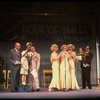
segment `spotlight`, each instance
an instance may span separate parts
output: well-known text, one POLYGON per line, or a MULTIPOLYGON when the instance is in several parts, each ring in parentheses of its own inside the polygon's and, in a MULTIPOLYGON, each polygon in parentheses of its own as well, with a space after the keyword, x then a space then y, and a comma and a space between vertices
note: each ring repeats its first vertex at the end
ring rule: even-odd
POLYGON ((49 15, 47 14, 49 13, 44 13, 45 16, 49 15))

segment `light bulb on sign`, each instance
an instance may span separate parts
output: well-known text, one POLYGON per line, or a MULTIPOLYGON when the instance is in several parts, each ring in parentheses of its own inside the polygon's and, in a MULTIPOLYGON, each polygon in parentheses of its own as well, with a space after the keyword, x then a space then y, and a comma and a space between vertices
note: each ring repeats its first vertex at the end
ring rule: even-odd
POLYGON ((49 14, 45 13, 43 14, 46 16, 49 14))

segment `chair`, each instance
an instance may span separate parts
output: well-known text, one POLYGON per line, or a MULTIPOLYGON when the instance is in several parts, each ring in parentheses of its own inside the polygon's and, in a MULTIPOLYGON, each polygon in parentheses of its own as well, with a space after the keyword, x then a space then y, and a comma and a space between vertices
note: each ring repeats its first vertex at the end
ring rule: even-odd
POLYGON ((9 69, 7 72, 7 89, 8 89, 10 85, 10 81, 11 77, 10 74, 11 76, 11 71, 9 69))
MULTIPOLYGON (((100 89, 100 84, 99 82, 99 84, 98 84, 96 89, 100 89)), ((100 83, 100 81, 100 78, 96 78, 99 80, 100 83)))
POLYGON ((6 88, 6 69, 3 69, 4 80, 3 84, 0 84, 0 86, 3 86, 5 90, 6 88))
POLYGON ((51 80, 50 76, 49 78, 46 78, 46 74, 52 74, 52 70, 43 70, 43 74, 44 82, 44 87, 45 89, 46 85, 49 85, 46 83, 48 79, 50 81, 51 80))

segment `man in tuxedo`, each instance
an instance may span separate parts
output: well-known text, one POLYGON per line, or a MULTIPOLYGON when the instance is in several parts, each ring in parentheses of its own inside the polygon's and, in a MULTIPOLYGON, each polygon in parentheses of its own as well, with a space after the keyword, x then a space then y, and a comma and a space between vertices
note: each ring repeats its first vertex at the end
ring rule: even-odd
POLYGON ((88 87, 90 89, 92 89, 91 82, 91 63, 93 56, 92 52, 91 54, 91 50, 90 46, 86 46, 85 53, 83 61, 82 72, 82 89, 85 89, 86 87, 86 82, 88 87))
POLYGON ((20 43, 16 42, 14 47, 10 52, 10 63, 11 77, 11 90, 12 92, 16 92, 17 91, 17 87, 19 84, 20 68, 21 62, 21 55, 20 50, 21 46, 20 43))

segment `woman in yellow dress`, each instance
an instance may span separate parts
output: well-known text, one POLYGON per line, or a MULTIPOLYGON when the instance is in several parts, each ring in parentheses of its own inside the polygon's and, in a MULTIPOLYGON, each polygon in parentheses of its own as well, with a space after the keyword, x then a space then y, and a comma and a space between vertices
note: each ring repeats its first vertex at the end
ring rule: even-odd
POLYGON ((49 86, 49 91, 51 91, 55 88, 59 90, 60 88, 59 75, 59 59, 57 51, 58 51, 58 47, 57 44, 53 44, 50 49, 51 49, 52 53, 51 54, 50 60, 52 64, 52 72, 53 70, 52 74, 52 78, 51 82, 49 86))
POLYGON ((62 50, 59 55, 60 55, 60 86, 62 91, 64 91, 70 88, 70 83, 69 85, 70 81, 70 77, 69 68, 67 56, 68 56, 67 47, 66 45, 62 45, 61 50, 62 48, 62 50))
POLYGON ((76 53, 73 51, 75 47, 73 44, 69 44, 68 46, 67 44, 68 56, 68 60, 70 71, 70 78, 71 82, 70 80, 71 83, 68 83, 72 86, 70 87, 72 90, 76 90, 74 89, 79 90, 79 86, 76 78, 75 71, 75 61, 77 60, 76 53))

